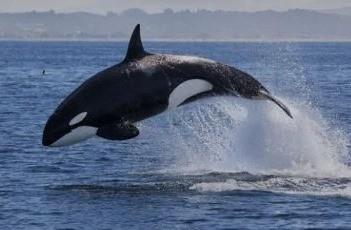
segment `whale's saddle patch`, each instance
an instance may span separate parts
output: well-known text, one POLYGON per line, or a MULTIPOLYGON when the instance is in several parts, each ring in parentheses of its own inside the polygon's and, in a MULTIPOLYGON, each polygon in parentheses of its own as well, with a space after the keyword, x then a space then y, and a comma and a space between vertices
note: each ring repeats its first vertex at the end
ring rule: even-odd
POLYGON ((122 123, 124 124, 112 124, 104 126, 99 128, 96 134, 100 137, 110 140, 125 140, 133 138, 139 135, 139 131, 138 128, 131 124, 127 123, 122 123))

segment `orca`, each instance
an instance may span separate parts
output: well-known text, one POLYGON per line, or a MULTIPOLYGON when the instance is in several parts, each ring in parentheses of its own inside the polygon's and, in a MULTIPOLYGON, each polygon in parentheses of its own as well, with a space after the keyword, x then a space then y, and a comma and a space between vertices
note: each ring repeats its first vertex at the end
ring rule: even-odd
POLYGON ((288 116, 292 118, 290 111, 283 103, 271 95, 269 91, 258 81, 249 74, 228 65, 204 58, 199 57, 164 54, 153 54, 144 50, 140 34, 140 25, 138 24, 132 33, 125 58, 122 62, 106 69, 96 74, 84 82, 67 97, 63 101, 49 118, 44 128, 42 142, 44 146, 56 147, 70 145, 84 140, 95 135, 110 140, 125 140, 133 138, 139 135, 139 131, 134 123, 159 114, 169 109, 175 108, 200 98, 221 95, 237 96, 250 99, 266 99, 272 101, 285 111, 288 116))

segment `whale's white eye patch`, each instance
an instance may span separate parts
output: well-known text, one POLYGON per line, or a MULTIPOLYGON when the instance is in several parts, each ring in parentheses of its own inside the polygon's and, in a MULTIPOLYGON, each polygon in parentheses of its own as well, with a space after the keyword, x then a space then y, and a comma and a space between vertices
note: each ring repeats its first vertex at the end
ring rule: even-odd
POLYGON ((168 107, 169 109, 177 107, 189 98, 198 94, 209 91, 213 89, 213 85, 207 81, 200 79, 192 79, 184 82, 177 86, 171 93, 169 97, 169 102, 168 107))
POLYGON ((87 112, 83 112, 79 114, 72 118, 70 122, 69 123, 70 126, 72 126, 80 122, 87 116, 87 112))

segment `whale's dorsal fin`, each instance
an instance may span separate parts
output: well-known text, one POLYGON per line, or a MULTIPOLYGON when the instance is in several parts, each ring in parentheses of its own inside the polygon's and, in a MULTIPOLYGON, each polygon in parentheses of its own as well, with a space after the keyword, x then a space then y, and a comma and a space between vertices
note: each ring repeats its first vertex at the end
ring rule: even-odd
POLYGON ((144 51, 143 45, 141 40, 140 31, 140 24, 137 24, 132 34, 129 42, 128 49, 124 62, 139 58, 144 56, 148 54, 148 53, 144 51))

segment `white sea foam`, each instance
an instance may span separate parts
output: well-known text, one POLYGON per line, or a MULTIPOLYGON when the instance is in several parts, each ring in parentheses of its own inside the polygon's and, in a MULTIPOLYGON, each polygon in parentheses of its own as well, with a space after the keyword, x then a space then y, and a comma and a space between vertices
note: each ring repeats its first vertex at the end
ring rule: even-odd
POLYGON ((333 177, 350 176, 351 172, 346 164, 348 156, 348 138, 340 129, 330 127, 318 111, 307 104, 298 103, 291 100, 283 99, 293 113, 294 119, 290 119, 285 113, 272 103, 267 101, 256 101, 234 98, 215 98, 191 106, 167 116, 169 120, 169 125, 173 125, 172 134, 173 143, 178 144, 173 153, 179 156, 175 168, 181 171, 199 171, 203 170, 210 171, 234 172, 246 171, 251 173, 280 174, 298 175, 318 177, 333 177))

